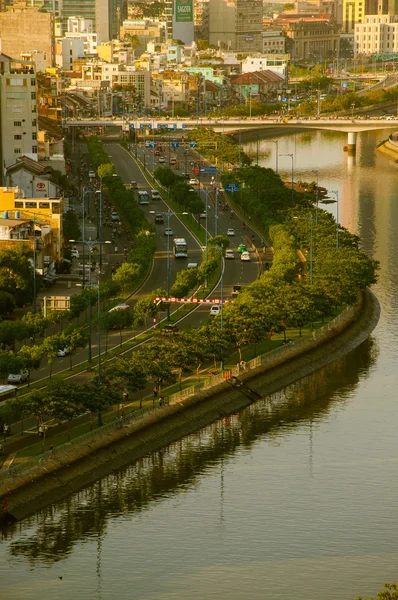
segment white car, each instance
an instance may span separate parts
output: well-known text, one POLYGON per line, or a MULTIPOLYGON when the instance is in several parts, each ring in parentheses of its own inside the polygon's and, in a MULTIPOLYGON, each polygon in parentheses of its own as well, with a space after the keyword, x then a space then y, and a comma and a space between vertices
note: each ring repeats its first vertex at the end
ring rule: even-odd
POLYGON ((189 185, 195 185, 193 186, 199 185, 199 180, 195 178, 191 178, 189 181, 189 185))
POLYGON ((129 305, 125 304, 119 304, 112 308, 108 311, 110 313, 116 311, 123 310, 127 310, 131 307, 129 305))
POLYGON ((241 253, 241 261, 248 262, 251 260, 249 252, 245 251, 241 253))
POLYGON ((158 162, 161 163, 165 163, 166 161, 165 157, 164 156, 160 156, 158 159, 158 162))
POLYGON ((227 236, 235 236, 235 232, 233 228, 229 228, 227 231, 227 236))
POLYGON ((210 316, 217 316, 221 311, 221 306, 217 305, 213 305, 210 310, 210 316))
POLYGON ((18 384, 27 381, 29 378, 29 371, 26 369, 21 369, 20 373, 9 374, 7 379, 7 383, 11 384, 14 383, 18 384))
POLYGON ((76 258, 79 259, 79 251, 77 249, 73 249, 72 248, 71 253, 72 258, 76 258))
POLYGON ((111 215, 111 220, 114 221, 119 221, 120 219, 120 217, 118 213, 116 212, 112 212, 111 215))
POLYGON ((57 357, 64 357, 70 354, 70 349, 67 347, 66 347, 59 349, 57 352, 57 357))
POLYGON ((171 228, 165 228, 164 233, 165 236, 170 236, 174 235, 173 229, 171 228))
POLYGON ((227 249, 225 253, 225 259, 234 259, 235 255, 234 256, 234 251, 231 249, 227 249))

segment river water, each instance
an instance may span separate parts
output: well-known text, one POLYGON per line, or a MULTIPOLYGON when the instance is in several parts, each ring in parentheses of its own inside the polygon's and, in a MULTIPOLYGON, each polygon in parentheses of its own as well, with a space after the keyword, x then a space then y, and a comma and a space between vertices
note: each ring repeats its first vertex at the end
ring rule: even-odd
MULTIPOLYGON (((381 261, 380 279, 375 289, 382 306, 382 317, 372 337, 347 356, 284 390, 159 452, 104 479, 0 533, 0 591, 7 600, 89 599, 242 600, 350 600, 359 595, 374 596, 386 581, 398 581, 398 446, 397 441, 398 419, 397 319, 398 283, 396 166, 375 154, 376 142, 386 138, 389 132, 365 133, 359 136, 356 158, 344 154, 345 135, 325 132, 307 132, 279 138, 279 154, 294 153, 295 179, 315 180, 312 169, 319 169, 319 184, 340 194, 340 222, 360 236, 365 250, 381 261)), ((275 166, 275 145, 264 139, 259 147, 261 165, 275 166)), ((290 157, 279 157, 279 172, 289 180, 291 169, 290 157)), ((256 143, 247 148, 256 152, 256 143)))

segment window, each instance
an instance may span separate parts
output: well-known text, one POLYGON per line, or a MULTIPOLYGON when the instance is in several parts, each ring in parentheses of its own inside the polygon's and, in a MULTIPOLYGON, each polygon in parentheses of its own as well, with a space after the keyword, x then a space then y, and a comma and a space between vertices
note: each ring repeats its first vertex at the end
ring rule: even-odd
POLYGON ((25 92, 7 92, 6 97, 8 99, 26 99, 27 95, 27 93, 25 92))
POLYGON ((31 92, 31 99, 34 100, 36 99, 36 92, 31 92))
POLYGON ((37 202, 25 202, 25 208, 37 208, 37 202))
POLYGON ((38 147, 36 146, 32 146, 32 152, 33 154, 37 154, 38 150, 38 147))
POLYGON ((31 80, 31 86, 35 86, 36 84, 36 80, 37 79, 33 78, 31 80))
POLYGON ((20 134, 14 134, 14 140, 20 140, 22 139, 22 135, 20 134))
POLYGON ((37 126, 37 122, 35 118, 33 121, 32 119, 32 127, 36 127, 37 126))
POLYGON ((14 127, 21 127, 22 125, 22 121, 14 121, 14 127))
POLYGON ((36 105, 32 105, 32 109, 31 111, 32 113, 36 113, 37 112, 37 108, 36 105))
POLYGON ((14 153, 16 154, 20 154, 21 152, 21 148, 14 148, 14 153))
POLYGON ((32 132, 32 140, 37 140, 37 134, 36 132, 32 132))
POLYGON ((42 209, 50 209, 50 203, 48 202, 39 202, 39 208, 42 209))
POLYGON ((14 208, 17 209, 19 208, 23 208, 24 203, 19 201, 15 201, 14 204, 14 208))

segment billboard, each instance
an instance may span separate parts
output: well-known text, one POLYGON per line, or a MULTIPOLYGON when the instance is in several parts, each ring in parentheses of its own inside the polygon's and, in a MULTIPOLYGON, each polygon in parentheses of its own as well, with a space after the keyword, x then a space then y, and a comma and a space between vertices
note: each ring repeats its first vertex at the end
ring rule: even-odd
POLYGON ((175 0, 175 19, 176 23, 185 23, 189 22, 189 23, 193 22, 193 0, 175 0))

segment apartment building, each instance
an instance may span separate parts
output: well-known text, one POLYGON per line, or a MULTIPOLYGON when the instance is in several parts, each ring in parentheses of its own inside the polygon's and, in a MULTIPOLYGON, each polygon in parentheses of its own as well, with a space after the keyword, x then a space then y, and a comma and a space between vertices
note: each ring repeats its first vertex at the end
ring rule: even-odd
POLYGON ((241 52, 261 52, 263 48, 262 32, 263 28, 263 5, 262 0, 209 0, 209 44, 225 49, 229 49, 241 52))
POLYGON ((398 17, 395 15, 365 15, 364 23, 355 25, 355 48, 356 54, 362 54, 366 55, 388 53, 394 53, 398 52, 398 17))
POLYGON ((37 87, 35 70, 32 62, 15 60, 1 53, 0 61, 0 186, 4 182, 5 168, 14 163, 19 156, 25 155, 35 160, 38 160, 38 145, 37 100, 37 87))

